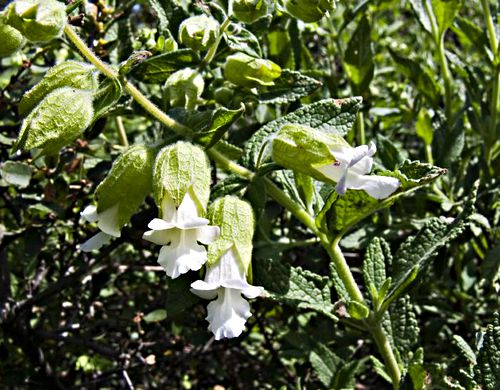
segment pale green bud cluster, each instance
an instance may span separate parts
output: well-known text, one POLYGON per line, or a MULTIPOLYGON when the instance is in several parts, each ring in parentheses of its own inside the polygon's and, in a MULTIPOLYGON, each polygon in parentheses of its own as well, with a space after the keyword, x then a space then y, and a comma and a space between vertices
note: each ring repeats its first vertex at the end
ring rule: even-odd
POLYGON ((148 147, 144 145, 136 145, 126 150, 114 163, 110 171, 106 177, 99 185, 96 190, 97 208, 97 212, 101 213, 118 206, 116 217, 117 228, 120 229, 127 223, 143 202, 146 196, 151 193, 152 183, 152 172, 156 149, 148 147))
POLYGON ((278 164, 289 169, 309 175, 323 181, 330 181, 315 168, 335 162, 335 158, 331 151, 337 146, 348 146, 348 144, 342 137, 335 135, 322 132, 304 125, 292 124, 287 124, 282 127, 274 139, 272 146, 272 156, 274 161, 278 164))
POLYGON ((184 20, 179 27, 179 41, 187 47, 197 51, 202 51, 206 50, 213 45, 219 36, 220 32, 220 25, 214 18, 203 15, 197 15, 184 20))
POLYGON ((68 61, 57 65, 49 70, 44 78, 27 93, 23 97, 19 106, 19 114, 27 116, 23 123, 15 148, 26 150, 37 148, 43 149, 43 153, 48 155, 57 154, 60 149, 75 140, 91 124, 94 114, 93 101, 94 93, 98 87, 97 73, 93 67, 87 64, 75 61, 68 61))
POLYGON ((165 195, 172 199, 176 207, 180 205, 186 193, 190 191, 194 196, 200 215, 204 214, 209 200, 211 179, 210 170, 210 164, 204 151, 199 147, 187 142, 180 141, 176 143, 165 147, 159 152, 154 165, 153 172, 153 192, 157 205, 161 205, 165 195))
POLYGON ((16 29, 8 25, 3 22, 2 18, 0 18, 0 37, 1 41, 0 48, 0 57, 7 57, 13 54, 23 47, 25 39, 21 33, 16 29))
POLYGON ((217 200, 209 206, 208 217, 212 224, 220 227, 220 236, 214 243, 209 246, 208 253, 208 266, 212 267, 221 257, 226 252, 233 246, 246 272, 250 268, 253 245, 253 237, 255 226, 255 220, 253 210, 249 203, 234 196, 226 196, 217 200))
POLYGON ((286 0, 284 3, 287 12, 294 17, 308 23, 315 22, 319 21, 327 12, 332 12, 335 8, 335 0, 286 0))
POLYGON ((10 4, 6 9, 3 16, 5 23, 16 29, 28 40, 34 42, 43 42, 51 40, 60 36, 67 21, 66 8, 64 4, 56 0, 17 0, 10 4))
POLYGON ((33 109, 47 94, 58 88, 65 86, 85 90, 96 90, 98 86, 98 73, 93 66, 85 63, 70 60, 56 65, 49 70, 42 80, 24 95, 19 106, 19 114, 23 116, 33 109))
POLYGON ((243 87, 252 88, 260 86, 267 86, 274 85, 273 80, 277 78, 281 75, 281 70, 280 66, 271 61, 252 57, 241 52, 228 56, 224 68, 224 75, 227 80, 235 84, 243 87))
POLYGON ((43 149, 43 154, 50 155, 57 154, 60 149, 74 140, 89 126, 93 117, 92 91, 82 90, 69 87, 63 87, 50 92, 35 108, 26 118, 22 125, 15 149, 29 150, 35 148, 39 148, 43 149))
POLYGON ((171 106, 178 107, 183 107, 191 110, 195 108, 198 100, 203 92, 205 84, 202 75, 194 69, 186 68, 171 74, 165 83, 165 90, 171 106))
POLYGON ((245 23, 253 23, 258 19, 264 16, 268 13, 269 6, 267 0, 233 0, 231 1, 233 15, 239 20, 245 23))

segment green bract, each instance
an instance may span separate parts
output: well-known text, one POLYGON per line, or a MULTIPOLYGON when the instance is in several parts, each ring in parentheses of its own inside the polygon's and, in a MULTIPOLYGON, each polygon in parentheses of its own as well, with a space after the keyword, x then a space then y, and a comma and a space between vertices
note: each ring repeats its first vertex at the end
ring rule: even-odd
POLYGON ((268 13, 268 4, 267 0, 232 0, 232 10, 235 17, 239 20, 246 23, 252 23, 268 13))
POLYGON ((172 145, 167 146, 159 152, 154 165, 153 176, 153 191, 156 203, 160 206, 165 196, 167 196, 172 199, 176 207, 180 205, 186 193, 190 191, 197 204, 200 215, 204 214, 209 199, 211 178, 210 173, 210 165, 207 157, 201 148, 190 143, 180 141, 172 145))
POLYGON ((335 0, 286 0, 285 5, 287 12, 294 16, 294 17, 309 23, 318 21, 329 11, 333 11, 335 8, 335 0))
POLYGON ((67 21, 66 9, 64 4, 56 0, 19 0, 10 4, 5 12, 5 17, 6 23, 17 29, 29 40, 33 42, 44 42, 59 37, 67 21))
POLYGON ((19 106, 19 114, 24 116, 38 104, 45 96, 54 90, 61 87, 71 87, 83 90, 96 90, 98 86, 98 74, 93 66, 85 63, 70 60, 59 64, 51 68, 44 77, 43 80, 36 85, 23 96, 19 106))
POLYGON ((120 229, 126 224, 142 203, 147 195, 151 192, 152 172, 153 163, 156 149, 141 145, 137 145, 128 149, 116 160, 107 176, 96 189, 97 207, 97 212, 101 213, 111 209, 117 206, 116 219, 117 228, 120 229))
POLYGON ((327 134, 304 125, 293 124, 283 125, 273 141, 272 148, 272 156, 275 162, 284 167, 295 171, 304 173, 323 181, 329 180, 315 168, 317 167, 335 162, 335 158, 330 150, 334 147, 340 145, 348 146, 347 142, 341 137, 333 134, 327 134))
POLYGON ((44 154, 56 154, 59 149, 75 140, 90 124, 93 116, 92 92, 67 87, 63 87, 53 91, 46 96, 25 119, 22 125, 18 139, 15 148, 19 149, 28 150, 34 148, 42 148, 44 154))
POLYGON ((170 75, 166 82, 165 88, 171 106, 178 107, 183 107, 191 110, 195 108, 198 100, 203 92, 204 88, 204 80, 200 73, 195 70, 189 68, 185 68, 170 75))
POLYGON ((218 22, 213 18, 203 15, 197 15, 189 18, 183 21, 179 27, 179 41, 193 50, 200 51, 206 50, 218 39, 220 26, 218 22))
POLYGON ((214 266, 223 254, 233 247, 239 258, 246 272, 250 266, 253 246, 252 242, 255 226, 255 222, 253 210, 249 203, 234 196, 227 196, 217 199, 209 208, 208 217, 212 225, 220 226, 220 236, 214 243, 209 246, 208 253, 208 264, 210 267, 214 266))
POLYGON ((0 19, 0 35, 1 39, 0 50, 0 57, 6 57, 12 55, 22 47, 25 41, 23 35, 16 29, 10 26, 3 23, 2 19, 0 19))
POLYGON ((243 53, 237 53, 228 57, 224 66, 224 75, 227 80, 237 85, 245 87, 252 88, 259 86, 269 86, 274 84, 273 80, 277 78, 281 75, 281 70, 280 66, 271 61, 258 58, 255 58, 243 53))

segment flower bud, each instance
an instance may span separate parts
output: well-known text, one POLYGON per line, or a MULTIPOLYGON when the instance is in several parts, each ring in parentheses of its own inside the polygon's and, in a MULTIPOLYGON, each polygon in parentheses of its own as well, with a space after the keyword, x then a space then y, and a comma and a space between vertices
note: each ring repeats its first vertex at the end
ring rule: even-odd
POLYGON ((21 48, 24 44, 25 40, 22 34, 16 29, 4 23, 0 19, 0 35, 2 42, 0 45, 0 57, 7 57, 13 54, 21 48))
POLYGON ((62 32, 67 20, 65 5, 57 0, 19 0, 10 4, 6 10, 5 15, 6 23, 17 29, 29 40, 33 42, 44 42, 58 37, 62 32))
POLYGON ((304 125, 294 124, 287 124, 280 129, 273 141, 272 148, 272 156, 274 161, 278 164, 289 169, 307 174, 321 180, 325 180, 322 174, 317 171, 316 167, 328 164, 335 162, 335 158, 331 151, 331 149, 338 145, 342 145, 349 146, 343 138, 339 136, 331 134, 327 134, 304 125))
POLYGON ((277 78, 281 75, 281 69, 278 65, 271 61, 258 58, 255 58, 243 53, 237 53, 228 57, 224 66, 224 75, 227 80, 237 85, 245 87, 252 88, 259 86, 267 86, 274 85, 273 80, 277 78))
POLYGON ((262 17, 268 13, 268 4, 267 0, 232 0, 232 11, 235 17, 242 22, 250 24, 262 17))
POLYGON ((286 11, 294 17, 308 23, 315 22, 319 21, 328 11, 333 11, 335 8, 335 0, 286 0, 285 3, 286 11))
POLYGON ((180 141, 174 144, 168 145, 159 152, 154 165, 153 174, 153 192, 157 205, 161 206, 165 198, 171 199, 175 207, 179 207, 188 191, 196 204, 200 216, 205 214, 205 210, 209 199, 211 178, 209 161, 204 151, 199 147, 187 142, 180 141))
POLYGON ((34 148, 42 148, 44 154, 48 155, 57 154, 60 149, 74 140, 90 125, 93 117, 92 92, 68 87, 63 87, 53 91, 46 96, 24 120, 15 148, 18 149, 28 150, 34 148))
POLYGON ((23 116, 33 109, 45 96, 57 88, 66 87, 70 87, 82 90, 96 90, 98 86, 98 73, 93 66, 85 63, 69 60, 54 66, 47 73, 42 80, 24 95, 19 106, 19 114, 23 116))
POLYGON ((249 203, 234 196, 227 196, 217 199, 209 208, 208 217, 212 224, 220 227, 220 236, 214 243, 209 246, 208 253, 208 266, 214 266, 221 256, 233 247, 245 272, 248 271, 251 261, 253 244, 252 243, 255 226, 255 220, 253 210, 249 203))
POLYGON ((214 18, 203 15, 197 15, 199 16, 194 16, 187 19, 182 22, 179 27, 179 41, 189 48, 190 48, 196 51, 203 51, 208 49, 217 39, 220 32, 220 25, 214 18))
POLYGON ((144 145, 136 145, 128 149, 117 158, 107 176, 99 185, 96 190, 97 208, 97 214, 108 218, 98 218, 98 225, 102 231, 113 236, 119 236, 121 228, 129 221, 131 216, 135 213, 146 197, 151 192, 152 182, 152 173, 153 165, 156 149, 147 147, 144 145))
POLYGON ((176 107, 183 107, 191 110, 195 108, 198 100, 203 92, 204 88, 204 80, 200 73, 195 70, 189 68, 185 68, 176 72, 169 76, 165 85, 167 96, 170 102, 170 105, 176 107))

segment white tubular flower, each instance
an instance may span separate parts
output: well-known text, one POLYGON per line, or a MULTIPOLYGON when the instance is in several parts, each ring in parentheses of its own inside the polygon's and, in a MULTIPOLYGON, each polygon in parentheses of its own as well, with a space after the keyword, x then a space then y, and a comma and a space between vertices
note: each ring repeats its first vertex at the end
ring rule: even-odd
POLYGON ((191 292, 204 299, 217 299, 209 303, 207 309, 208 314, 206 319, 209 323, 208 329, 213 332, 216 340, 238 337, 244 330, 246 321, 251 315, 249 303, 242 296, 242 294, 248 298, 255 298, 263 292, 263 287, 253 286, 247 282, 245 273, 242 265, 236 254, 233 246, 221 256, 220 260, 213 267, 207 267, 205 281, 199 280, 191 284, 191 292))
POLYGON ((400 184, 399 180, 393 177, 373 175, 366 175, 372 170, 373 161, 372 157, 376 151, 376 147, 372 141, 369 145, 364 145, 354 148, 349 146, 339 145, 329 148, 336 161, 332 163, 315 168, 325 176, 333 181, 337 182, 335 189, 339 195, 344 195, 347 189, 360 190, 364 190, 371 196, 376 199, 382 199, 388 197, 399 188, 400 184))
POLYGON ((89 239, 80 246, 80 250, 84 252, 89 252, 97 249, 110 242, 112 237, 120 237, 121 233, 118 221, 118 205, 116 205, 98 214, 96 206, 88 206, 81 212, 81 216, 88 222, 92 223, 96 222, 98 227, 101 231, 89 239))
POLYGON ((190 270, 198 271, 207 260, 207 250, 197 242, 204 244, 211 244, 219 235, 219 228, 215 226, 208 226, 209 220, 198 216, 198 209, 190 191, 187 191, 177 210, 173 200, 166 194, 161 205, 163 219, 155 218, 147 225, 151 230, 144 233, 143 238, 161 246, 158 262, 165 270, 168 276, 174 279, 190 270))

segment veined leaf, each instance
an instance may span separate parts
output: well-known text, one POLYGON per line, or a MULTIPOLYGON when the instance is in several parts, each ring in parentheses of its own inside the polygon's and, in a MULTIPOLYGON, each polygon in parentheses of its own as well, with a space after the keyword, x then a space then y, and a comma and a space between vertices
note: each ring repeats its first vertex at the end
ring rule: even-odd
POLYGON ((478 383, 486 390, 497 390, 500 382, 500 312, 495 312, 492 324, 489 324, 483 337, 482 345, 479 349, 479 352, 477 358, 477 363, 474 368, 475 378, 478 383))
POLYGON ((378 292, 386 280, 386 268, 385 266, 386 262, 390 264, 392 262, 392 258, 389 245, 383 238, 375 237, 370 243, 366 251, 366 252, 363 264, 363 273, 365 284, 370 292, 372 291, 371 286, 373 286, 377 295, 371 297, 375 303, 378 299, 378 292))
POLYGON ((283 69, 280 77, 274 80, 274 86, 259 88, 258 99, 260 103, 277 103, 281 104, 291 102, 308 95, 321 86, 321 82, 311 77, 305 76, 299 72, 286 69, 283 69))
POLYGON ((138 64, 131 69, 131 75, 138 80, 148 83, 162 83, 166 81, 171 74, 178 70, 188 67, 197 65, 200 60, 197 53, 190 49, 181 49, 175 51, 155 56, 148 59, 138 64))
POLYGON ((309 360, 317 375, 322 384, 327 388, 331 388, 332 382, 337 372, 338 371, 343 360, 327 347, 324 345, 317 342, 309 355, 309 360))

